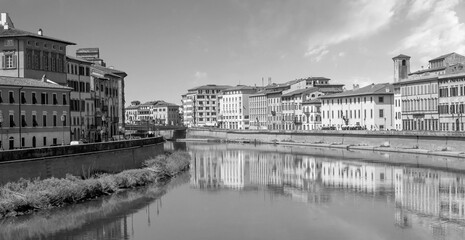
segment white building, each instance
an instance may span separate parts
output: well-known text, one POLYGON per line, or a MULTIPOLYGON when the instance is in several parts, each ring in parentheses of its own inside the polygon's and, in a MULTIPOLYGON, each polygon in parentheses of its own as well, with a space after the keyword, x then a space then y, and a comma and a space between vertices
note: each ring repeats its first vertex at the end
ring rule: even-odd
POLYGON ((340 93, 333 94, 320 97, 322 101, 321 112, 322 110, 322 127, 334 127, 339 130, 345 126, 360 126, 369 130, 382 130, 394 128, 394 98, 393 85, 385 83, 383 84, 372 84, 362 88, 358 88, 340 93))
POLYGON ((220 128, 227 129, 249 129, 249 95, 256 93, 257 89, 253 87, 249 86, 238 85, 238 86, 230 88, 223 90, 221 95, 220 102, 220 114, 222 122, 221 123, 220 128))
POLYGON ((308 117, 306 113, 303 108, 303 102, 306 101, 317 98, 323 95, 323 93, 317 90, 320 90, 315 87, 309 87, 311 88, 300 89, 292 91, 288 90, 284 91, 282 97, 281 96, 283 118, 284 122, 284 130, 304 130, 304 122, 308 122, 308 117))

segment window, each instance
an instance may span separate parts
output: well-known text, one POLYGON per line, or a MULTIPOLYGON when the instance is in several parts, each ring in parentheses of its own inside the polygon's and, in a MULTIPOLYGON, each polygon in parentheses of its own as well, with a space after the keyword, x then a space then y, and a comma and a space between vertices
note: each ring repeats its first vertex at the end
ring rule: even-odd
POLYGON ((53 126, 57 126, 57 116, 55 115, 53 115, 53 126))
POLYGON ((45 137, 43 137, 43 146, 46 146, 47 144, 47 138, 45 137))
POLYGON ((53 93, 53 105, 57 105, 58 104, 57 95, 58 94, 53 93))
POLYGON ((2 65, 3 69, 12 69, 16 68, 17 59, 16 55, 12 52, 4 52, 4 54, 2 57, 2 65))
POLYGON ((379 97, 378 103, 379 102, 380 103, 384 103, 384 97, 379 97))
POLYGON ((26 104, 26 101, 25 92, 21 92, 21 102, 22 104, 26 104))
POLYGON ((25 115, 21 115, 21 125, 22 127, 26 127, 27 126, 26 117, 25 115))
POLYGON ((16 125, 14 121, 14 116, 15 115, 11 114, 10 113, 9 118, 10 127, 15 127, 16 125))
POLYGON ((379 117, 382 118, 384 117, 384 110, 383 109, 379 109, 379 117))
POLYGON ((0 93, 0 103, 3 103, 2 92, 1 90, 0 93))
POLYGON ((14 42, 13 39, 6 39, 4 42, 4 46, 14 46, 14 42))
POLYGON ((43 126, 46 127, 47 125, 47 115, 44 114, 43 116, 42 123, 43 121, 43 126))
POLYGON ((37 94, 33 92, 32 95, 32 104, 36 104, 37 102, 36 95, 37 94))
POLYGON ((32 115, 32 123, 33 127, 37 127, 38 126, 37 117, 36 115, 32 115))
POLYGON ((67 101, 66 94, 63 94, 63 98, 62 105, 67 105, 67 101))
POLYGON ((41 93, 41 104, 48 104, 48 94, 46 93, 41 93))
POLYGON ((14 94, 11 90, 9 93, 9 103, 15 103, 14 94))

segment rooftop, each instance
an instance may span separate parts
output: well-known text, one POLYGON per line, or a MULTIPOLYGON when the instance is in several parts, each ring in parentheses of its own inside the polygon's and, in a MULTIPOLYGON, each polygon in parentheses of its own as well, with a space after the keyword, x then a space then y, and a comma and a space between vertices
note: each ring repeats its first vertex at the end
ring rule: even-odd
POLYGON ((242 85, 237 85, 237 86, 225 89, 222 91, 232 91, 247 90, 254 90, 258 88, 250 86, 242 85))
POLYGON ((0 85, 14 86, 23 87, 42 88, 57 89, 67 90, 69 90, 73 89, 71 88, 54 83, 53 83, 49 80, 48 79, 46 83, 41 80, 34 79, 28 78, 22 78, 14 77, 0 76, 0 85))
POLYGON ((222 90, 227 89, 233 87, 228 85, 223 85, 207 84, 209 85, 204 85, 190 89, 187 90, 189 91, 202 90, 206 90, 217 89, 222 90))
POLYGON ((58 39, 46 36, 40 35, 39 34, 26 31, 10 27, 8 29, 4 29, 2 26, 0 29, 0 38, 22 37, 32 37, 47 40, 63 43, 69 45, 76 45, 75 43, 58 39))
POLYGON ((394 93, 394 89, 392 84, 388 83, 382 83, 380 84, 373 84, 360 88, 344 91, 345 92, 330 94, 332 95, 321 96, 321 98, 331 98, 346 97, 350 96, 371 95, 388 94, 392 94, 394 93))
POLYGON ((83 63, 88 64, 90 65, 94 63, 91 62, 81 58, 77 58, 72 56, 66 55, 66 58, 70 60, 77 61, 83 63))
POLYGON ((410 58, 412 57, 403 54, 399 54, 399 55, 392 58, 392 59, 403 58, 410 58))
POLYGON ((297 95, 301 94, 314 92, 318 91, 318 88, 312 87, 311 88, 299 89, 282 95, 282 97, 285 97, 297 95))
POLYGON ((432 62, 430 61, 432 61, 444 59, 449 56, 450 56, 457 53, 453 52, 451 53, 445 54, 438 57, 434 58, 428 61, 432 62))

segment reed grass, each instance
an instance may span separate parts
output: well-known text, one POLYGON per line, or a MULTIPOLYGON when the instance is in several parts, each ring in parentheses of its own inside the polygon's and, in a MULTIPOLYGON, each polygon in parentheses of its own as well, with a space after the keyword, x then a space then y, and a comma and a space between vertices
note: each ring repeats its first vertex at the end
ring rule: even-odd
POLYGON ((136 169, 126 170, 116 174, 100 174, 84 179, 75 176, 69 175, 61 179, 55 178, 27 180, 29 179, 21 179, 16 182, 10 182, 0 187, 0 219, 5 217, 21 215, 43 209, 47 209, 80 202, 106 195, 112 194, 123 189, 133 188, 153 183, 162 182, 189 168, 190 157, 188 153, 184 152, 175 152, 169 155, 161 155, 149 160, 145 161, 143 169, 136 169))

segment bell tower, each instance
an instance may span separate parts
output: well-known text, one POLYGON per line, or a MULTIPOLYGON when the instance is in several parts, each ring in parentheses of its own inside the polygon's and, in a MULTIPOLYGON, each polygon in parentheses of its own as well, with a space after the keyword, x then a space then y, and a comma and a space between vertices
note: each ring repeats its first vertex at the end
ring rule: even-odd
POLYGON ((401 54, 397 56, 393 58, 392 57, 394 64, 394 83, 399 82, 404 79, 407 79, 410 72, 410 58, 412 57, 405 55, 401 54))

